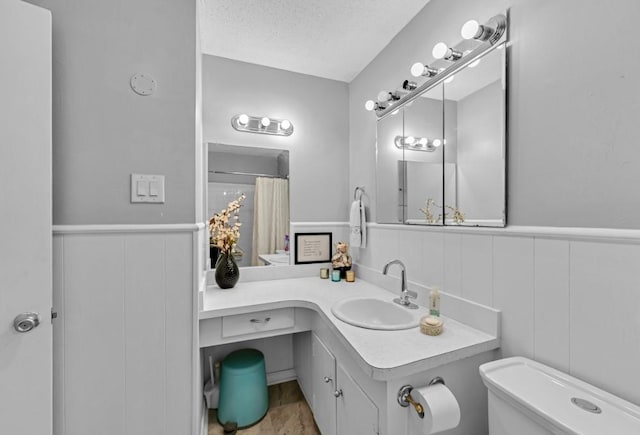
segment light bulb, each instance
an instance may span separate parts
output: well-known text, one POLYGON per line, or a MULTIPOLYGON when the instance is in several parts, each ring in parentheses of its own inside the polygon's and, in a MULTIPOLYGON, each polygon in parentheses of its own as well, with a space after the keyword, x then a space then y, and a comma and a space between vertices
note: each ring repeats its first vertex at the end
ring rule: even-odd
POLYGON ((423 70, 424 72, 425 65, 420 62, 417 62, 412 65, 410 71, 413 77, 418 77, 422 76, 423 70))
POLYGON ((404 142, 406 145, 410 145, 414 144, 415 140, 416 139, 412 136, 406 136, 404 142))
POLYGON ((271 124, 271 122, 270 118, 266 117, 263 117, 260 122, 263 127, 266 128, 271 124))
POLYGON ((428 139, 423 137, 418 140, 418 144, 422 146, 426 146, 428 143, 428 139))
POLYGON ((285 119, 280 122, 280 128, 283 130, 287 130, 291 127, 291 123, 289 120, 285 119))
POLYGON ((455 76, 453 75, 444 80, 445 85, 446 84, 450 83, 454 80, 455 76))
POLYGON ((467 40, 477 38, 482 32, 482 26, 475 20, 469 20, 462 26, 461 31, 461 35, 463 39, 467 40))
POLYGON ((367 100, 364 105, 366 110, 369 111, 373 111, 375 107, 376 103, 372 100, 367 100))
POLYGON ((426 77, 431 77, 435 76, 439 71, 430 67, 419 62, 417 62, 412 65, 411 70, 411 74, 415 77, 425 76, 426 77))
POLYGON ((448 49, 447 45, 443 42, 439 42, 433 47, 432 54, 435 59, 441 59, 445 57, 447 53, 448 49))
POLYGON ((432 144, 434 147, 438 147, 442 145, 442 141, 439 139, 434 139, 432 143, 432 144))
POLYGON ((249 121, 249 119, 248 115, 244 114, 240 114, 238 117, 238 123, 241 125, 247 125, 249 121))
POLYGON ((432 54, 435 59, 443 59, 454 62, 460 59, 463 55, 460 51, 449 48, 444 42, 440 42, 435 45, 432 51, 432 54))
POLYGON ((480 63, 481 59, 478 59, 472 62, 472 63, 468 65, 469 68, 473 68, 477 66, 480 63))
POLYGON ((392 97, 390 92, 383 90, 384 91, 380 91, 377 97, 378 102, 385 102, 391 100, 392 97))

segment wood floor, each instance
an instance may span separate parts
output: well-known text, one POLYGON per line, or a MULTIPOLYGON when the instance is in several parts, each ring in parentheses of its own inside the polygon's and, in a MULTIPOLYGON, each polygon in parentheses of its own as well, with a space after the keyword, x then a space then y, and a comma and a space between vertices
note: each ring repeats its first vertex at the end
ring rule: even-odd
MULTIPOLYGON (((269 386, 269 410, 266 416, 257 424, 248 428, 238 430, 237 434, 248 435, 321 435, 313 419, 312 413, 296 381, 291 381, 275 385, 269 386)), ((223 428, 217 421, 216 410, 209 410, 209 424, 208 435, 224 435, 223 428)))

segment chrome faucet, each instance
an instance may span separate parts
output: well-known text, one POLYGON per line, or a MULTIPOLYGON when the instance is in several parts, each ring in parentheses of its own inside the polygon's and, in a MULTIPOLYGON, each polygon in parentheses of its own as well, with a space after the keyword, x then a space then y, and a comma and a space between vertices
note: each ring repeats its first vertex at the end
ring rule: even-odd
POLYGON ((395 298, 393 301, 398 304, 410 309, 417 309, 418 305, 410 302, 408 298, 417 299, 417 293, 412 291, 408 290, 406 282, 406 270, 405 266, 401 261, 396 259, 391 261, 384 265, 382 273, 385 275, 387 275, 388 270, 391 265, 396 264, 401 267, 401 294, 400 298, 395 298))

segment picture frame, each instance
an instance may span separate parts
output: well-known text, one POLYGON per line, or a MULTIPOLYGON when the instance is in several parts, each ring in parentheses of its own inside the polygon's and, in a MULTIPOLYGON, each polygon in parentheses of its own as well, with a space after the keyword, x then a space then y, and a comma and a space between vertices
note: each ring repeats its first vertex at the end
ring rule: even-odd
POLYGON ((317 232, 315 233, 295 233, 295 243, 294 264, 326 263, 331 261, 332 251, 332 232, 317 232))

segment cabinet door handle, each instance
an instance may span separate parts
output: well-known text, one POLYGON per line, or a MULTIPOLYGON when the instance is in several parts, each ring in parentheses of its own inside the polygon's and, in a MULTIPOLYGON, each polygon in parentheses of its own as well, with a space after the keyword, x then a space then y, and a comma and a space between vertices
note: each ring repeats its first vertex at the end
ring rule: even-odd
POLYGON ((257 318, 250 319, 250 322, 255 324, 256 323, 266 323, 270 321, 271 319, 271 317, 267 317, 263 319, 255 319, 257 318))
POLYGON ((334 396, 337 398, 341 397, 343 394, 343 393, 342 389, 338 389, 340 390, 335 390, 334 392, 334 396))
POLYGON ((325 383, 328 383, 332 381, 332 378, 331 378, 327 376, 326 375, 323 379, 325 383))

